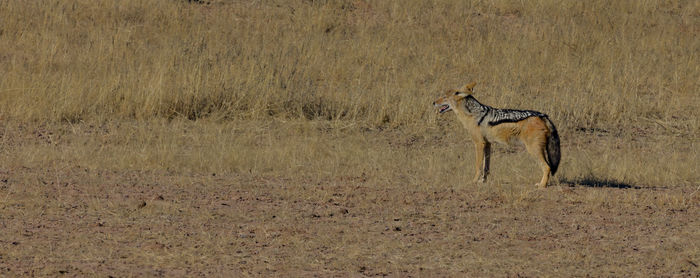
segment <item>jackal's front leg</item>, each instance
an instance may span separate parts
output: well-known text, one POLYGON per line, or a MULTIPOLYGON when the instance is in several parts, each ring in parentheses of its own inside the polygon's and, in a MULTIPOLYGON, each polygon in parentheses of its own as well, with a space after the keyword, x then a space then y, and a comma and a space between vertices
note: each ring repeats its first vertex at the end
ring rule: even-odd
POLYGON ((491 148, 491 144, 487 141, 484 146, 484 151, 483 166, 482 168, 484 180, 485 181, 487 176, 488 176, 490 168, 491 148))
POLYGON ((476 158, 475 162, 476 170, 475 176, 473 182, 485 182, 488 174, 490 162, 490 143, 484 141, 475 142, 475 158, 476 158))

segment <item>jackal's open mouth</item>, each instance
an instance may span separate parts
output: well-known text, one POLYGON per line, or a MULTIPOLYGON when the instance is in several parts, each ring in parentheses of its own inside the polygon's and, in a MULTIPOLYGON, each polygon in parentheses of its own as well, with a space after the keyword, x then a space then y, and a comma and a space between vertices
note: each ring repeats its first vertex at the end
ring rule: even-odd
POLYGON ((439 113, 441 114, 446 112, 452 109, 450 107, 449 105, 441 105, 439 109, 439 113))

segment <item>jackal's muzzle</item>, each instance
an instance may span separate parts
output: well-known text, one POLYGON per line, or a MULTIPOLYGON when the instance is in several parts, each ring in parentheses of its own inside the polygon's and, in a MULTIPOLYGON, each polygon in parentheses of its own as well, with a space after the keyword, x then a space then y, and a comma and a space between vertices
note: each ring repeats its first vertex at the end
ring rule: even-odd
POLYGON ((451 107, 449 105, 445 104, 442 105, 441 104, 438 110, 439 113, 441 114, 447 112, 451 110, 451 107))
POLYGON ((435 101, 433 102, 433 106, 437 108, 437 112, 440 114, 447 112, 451 110, 451 106, 445 102, 443 97, 439 98, 435 101))

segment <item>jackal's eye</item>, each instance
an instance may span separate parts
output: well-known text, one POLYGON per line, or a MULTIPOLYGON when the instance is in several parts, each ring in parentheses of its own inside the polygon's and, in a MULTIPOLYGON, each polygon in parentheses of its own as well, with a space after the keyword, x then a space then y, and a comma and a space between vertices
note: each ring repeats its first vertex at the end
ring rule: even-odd
POLYGON ((459 92, 455 92, 454 96, 455 95, 459 95, 459 92))

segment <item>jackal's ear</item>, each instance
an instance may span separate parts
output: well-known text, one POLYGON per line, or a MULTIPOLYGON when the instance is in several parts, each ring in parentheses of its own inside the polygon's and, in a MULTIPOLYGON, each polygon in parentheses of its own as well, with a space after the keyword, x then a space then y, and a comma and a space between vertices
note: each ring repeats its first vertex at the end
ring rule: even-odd
POLYGON ((461 92, 471 92, 473 88, 476 84, 476 82, 473 82, 465 85, 461 88, 460 89, 461 92))

